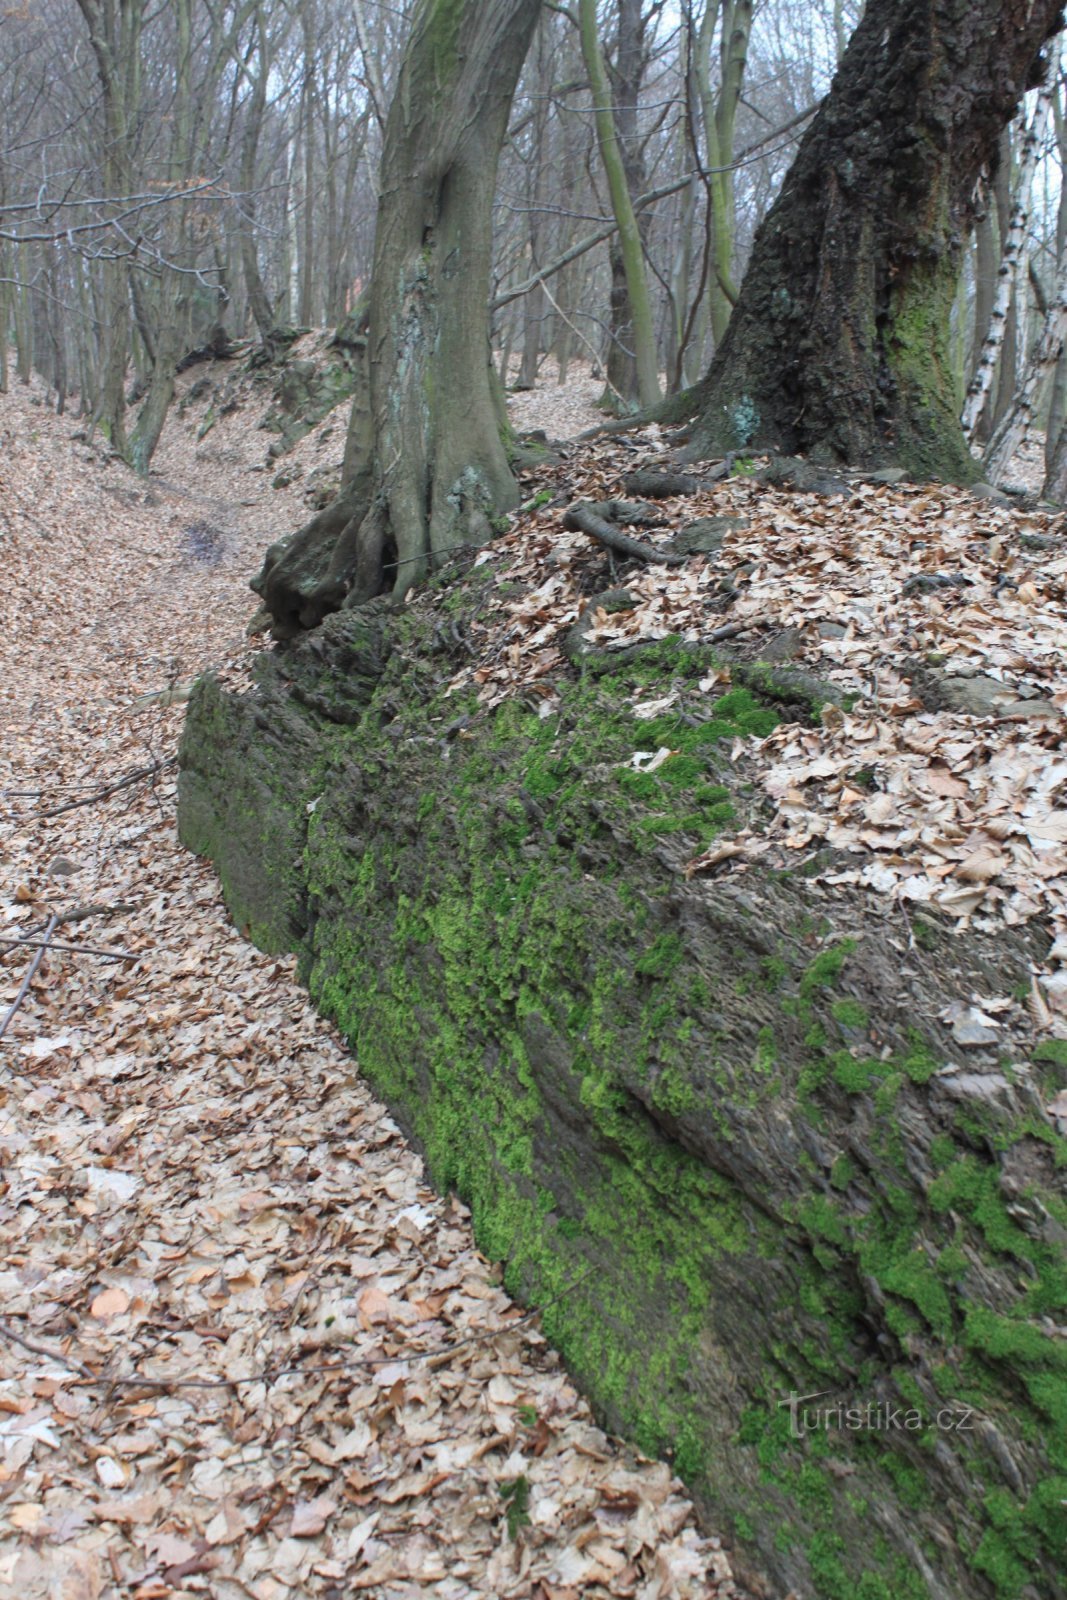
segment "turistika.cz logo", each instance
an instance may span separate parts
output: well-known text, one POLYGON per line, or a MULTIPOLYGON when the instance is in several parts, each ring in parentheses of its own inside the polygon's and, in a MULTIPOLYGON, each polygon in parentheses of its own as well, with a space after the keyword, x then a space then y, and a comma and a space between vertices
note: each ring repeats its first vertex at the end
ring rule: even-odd
POLYGON ((973 1430, 975 1413, 972 1407, 946 1406, 932 1412, 880 1400, 861 1403, 835 1400, 825 1406, 819 1403, 830 1398, 832 1390, 804 1395, 793 1392, 778 1402, 779 1409, 788 1407, 791 1437, 798 1439, 812 1433, 833 1431, 890 1433, 894 1432, 921 1433, 931 1429, 942 1432, 961 1432, 973 1430))

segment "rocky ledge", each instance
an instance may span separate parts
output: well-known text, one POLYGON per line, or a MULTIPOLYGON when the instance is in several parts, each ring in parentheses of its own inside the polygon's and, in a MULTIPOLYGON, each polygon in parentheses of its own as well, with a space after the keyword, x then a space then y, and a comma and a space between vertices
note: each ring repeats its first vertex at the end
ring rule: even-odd
POLYGON ((826 1600, 1064 1596, 1067 1477, 1064 1144, 1043 1108, 1065 1068, 1061 1044, 963 1042, 947 1021, 978 996, 1021 991, 1045 945, 1038 931, 958 935, 952 926, 766 866, 688 878, 682 868, 725 828, 758 820, 763 802, 728 753, 736 735, 769 729, 778 713, 751 672, 705 716, 635 721, 632 700, 707 672, 708 653, 666 643, 576 667, 547 718, 534 700, 481 709, 475 695, 445 695, 472 616, 499 600, 473 574, 398 611, 379 605, 331 616, 311 635, 258 659, 255 689, 235 696, 207 677, 193 693, 181 756, 180 827, 187 846, 215 860, 235 920, 264 949, 296 951, 313 998, 349 1038, 364 1073, 424 1152, 432 1179, 470 1204, 479 1242, 523 1302, 544 1307, 543 1326, 610 1426, 672 1461, 718 1529, 733 1533, 754 1588, 826 1600), (674 752, 651 772, 633 756, 659 747, 674 752))

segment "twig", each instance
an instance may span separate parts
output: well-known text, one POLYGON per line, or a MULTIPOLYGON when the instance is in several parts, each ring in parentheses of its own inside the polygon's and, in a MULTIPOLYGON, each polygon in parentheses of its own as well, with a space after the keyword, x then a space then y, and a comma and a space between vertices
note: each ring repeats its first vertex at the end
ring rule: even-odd
POLYGON ((737 621, 722 626, 712 632, 708 637, 709 642, 718 642, 749 631, 763 625, 763 618, 754 618, 746 621, 737 621))
POLYGON ((136 908, 130 902, 116 902, 112 904, 93 903, 74 908, 70 911, 60 914, 59 924, 63 926, 84 921, 94 917, 116 915, 132 911, 136 908))
POLYGON ((47 819, 63 814, 79 807, 92 804, 145 780, 176 764, 178 755, 174 754, 132 772, 103 786, 89 794, 66 802, 57 806, 24 814, 17 819, 21 821, 47 819))
POLYGON ((89 1381, 96 1381, 95 1376, 90 1368, 76 1360, 33 1340, 27 1339, 12 1328, 5 1321, 0 1321, 0 1337, 4 1337, 30 1351, 64 1366, 72 1368, 89 1381))
MULTIPOLYGON (((50 940, 46 936, 40 940, 28 938, 11 939, 7 938, 0 938, 0 947, 15 948, 22 947, 43 950, 49 948, 56 950, 102 956, 110 959, 132 961, 140 959, 138 955, 122 950, 114 950, 82 944, 50 940)), ((61 919, 55 916, 52 923, 57 924, 61 919)))
POLYGON ((49 945, 52 934, 59 920, 58 914, 53 913, 49 919, 43 938, 36 947, 36 952, 29 965, 14 999, 0 1023, 0 1041, 4 1036, 8 1027, 28 993, 33 980, 39 968, 45 952, 49 945))
POLYGON ((625 534, 595 514, 587 504, 580 503, 569 508, 564 518, 564 528, 582 531, 617 554, 646 562, 676 566, 684 564, 690 557, 669 552, 635 539, 625 534))

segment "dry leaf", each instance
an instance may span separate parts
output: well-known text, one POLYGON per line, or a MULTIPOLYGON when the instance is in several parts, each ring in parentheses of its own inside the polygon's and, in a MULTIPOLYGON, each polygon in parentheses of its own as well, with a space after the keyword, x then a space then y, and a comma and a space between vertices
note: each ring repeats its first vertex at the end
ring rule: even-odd
POLYGON ((289 1537, 302 1539, 315 1537, 322 1533, 337 1509, 337 1503, 327 1496, 321 1496, 311 1501, 298 1501, 294 1508, 289 1533, 289 1537))
POLYGON ((129 1309, 129 1296, 120 1288, 114 1287, 100 1292, 94 1299, 90 1308, 91 1315, 103 1321, 123 1314, 129 1309))

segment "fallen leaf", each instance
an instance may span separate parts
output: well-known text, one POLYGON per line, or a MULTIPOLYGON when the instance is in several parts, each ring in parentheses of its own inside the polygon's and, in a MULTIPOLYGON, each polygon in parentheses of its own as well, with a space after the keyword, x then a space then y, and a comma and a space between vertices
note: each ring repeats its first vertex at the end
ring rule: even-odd
POLYGON ((337 1503, 327 1496, 321 1496, 311 1501, 298 1501, 295 1506, 289 1531, 289 1538, 312 1538, 322 1533, 337 1509, 337 1503))
POLYGON ((124 1314, 129 1309, 129 1297, 121 1288, 113 1287, 101 1291, 94 1299, 90 1308, 91 1315, 95 1318, 105 1320, 124 1314))

